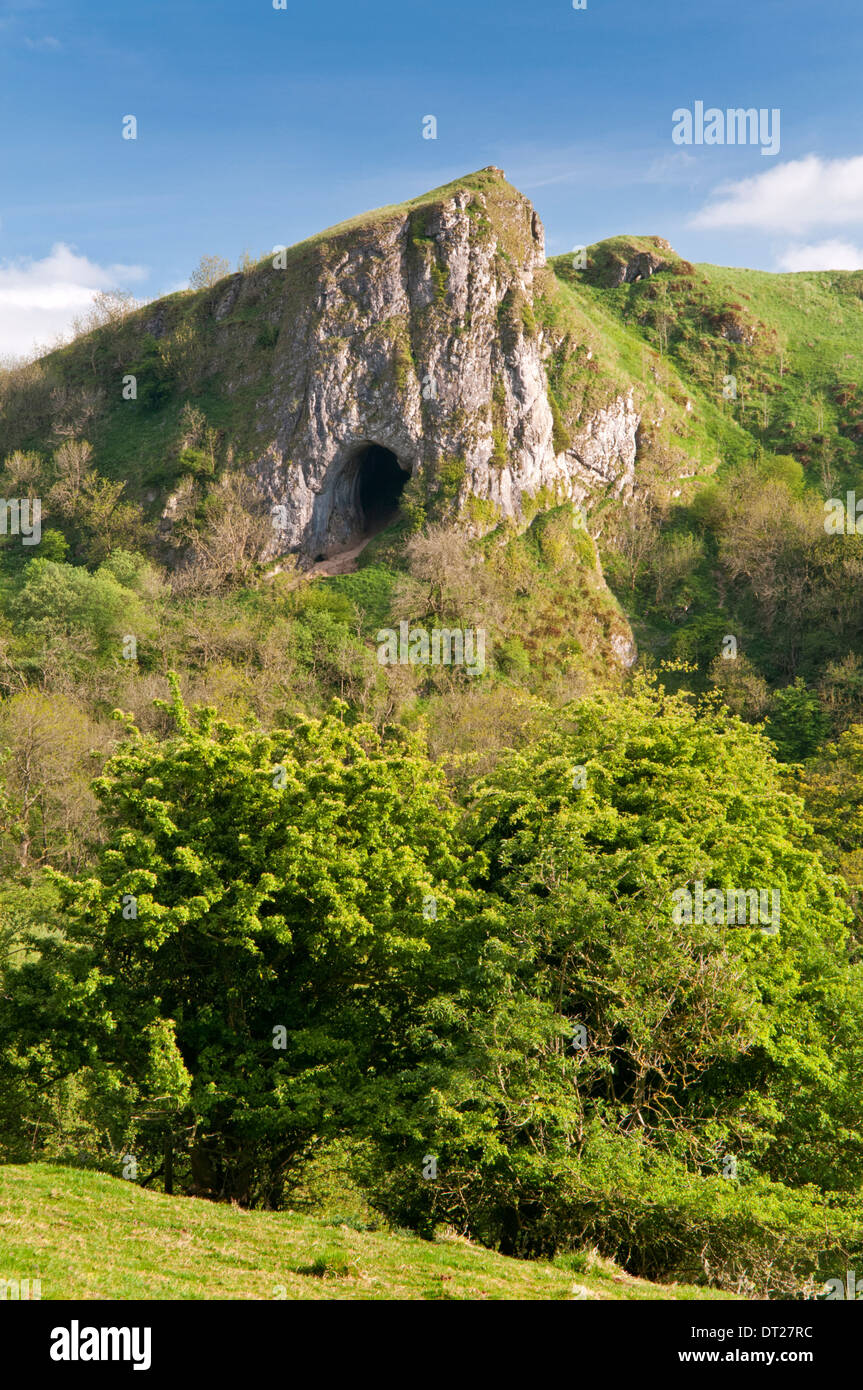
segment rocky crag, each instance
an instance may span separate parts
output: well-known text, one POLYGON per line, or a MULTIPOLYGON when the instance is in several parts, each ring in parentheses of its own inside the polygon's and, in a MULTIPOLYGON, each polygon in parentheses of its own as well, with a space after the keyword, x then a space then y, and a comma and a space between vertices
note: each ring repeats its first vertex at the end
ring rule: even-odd
MULTIPOLYGON (((295 551, 306 560, 331 555, 356 541, 371 523, 363 483, 371 450, 387 451, 393 494, 409 480, 412 498, 447 505, 475 532, 486 530, 504 517, 523 519, 542 507, 568 500, 590 504, 596 489, 625 493, 632 488, 640 416, 630 388, 614 395, 565 434, 549 389, 546 363, 558 344, 538 309, 554 278, 546 267, 543 226, 530 201, 507 183, 501 170, 489 168, 413 204, 360 219, 219 284, 204 299, 216 337, 238 332, 252 309, 274 343, 266 393, 254 399, 249 470, 273 508, 273 554, 295 551)), ((150 315, 145 330, 158 341, 176 332, 176 306, 167 302, 150 315)), ((257 367, 231 374, 229 394, 254 387, 257 367)), ((177 507, 172 497, 164 513, 170 522, 177 507)))
POLYGON ((260 407, 261 449, 251 468, 277 511, 276 549, 326 554, 353 541, 365 524, 361 499, 363 461, 370 443, 391 452, 404 472, 433 492, 442 476, 455 493, 455 505, 475 527, 504 516, 521 517, 526 499, 582 500, 596 485, 631 487, 639 419, 630 393, 618 396, 593 415, 565 448, 558 447, 544 361, 553 348, 535 317, 536 280, 545 267, 543 227, 529 201, 506 184, 501 170, 489 169, 474 177, 475 184, 320 243, 320 268, 311 294, 281 316, 272 390, 260 407))

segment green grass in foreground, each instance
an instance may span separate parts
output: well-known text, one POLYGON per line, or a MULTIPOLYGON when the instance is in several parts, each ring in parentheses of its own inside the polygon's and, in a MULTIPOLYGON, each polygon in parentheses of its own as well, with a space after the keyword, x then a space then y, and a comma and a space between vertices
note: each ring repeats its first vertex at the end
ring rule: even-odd
POLYGON ((582 1255, 563 1257, 551 1264, 506 1258, 453 1235, 440 1235, 431 1243, 402 1232, 357 1230, 336 1220, 293 1213, 249 1212, 196 1199, 158 1195, 116 1178, 89 1171, 37 1164, 0 1167, 0 1279, 41 1279, 42 1299, 479 1299, 714 1299, 725 1297, 715 1291, 682 1286, 658 1286, 622 1274, 611 1262, 582 1255))

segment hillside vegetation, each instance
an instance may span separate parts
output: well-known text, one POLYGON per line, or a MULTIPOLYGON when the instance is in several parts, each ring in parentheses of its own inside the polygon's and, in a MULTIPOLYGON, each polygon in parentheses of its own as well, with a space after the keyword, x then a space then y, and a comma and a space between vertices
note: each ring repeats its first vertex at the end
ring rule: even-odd
MULTIPOLYGON (((407 484, 401 508, 363 547, 356 569, 327 578, 271 553, 272 525, 247 468, 295 294, 305 311, 353 239, 374 238, 399 210, 384 209, 291 249, 284 280, 263 260, 218 283, 141 308, 104 302, 90 331, 41 360, 0 373, 2 496, 44 499, 40 546, 0 536, 0 1186, 14 1214, 2 1247, 25 1278, 37 1267, 73 1293, 137 1296, 149 1276, 158 1296, 265 1296, 275 1282, 297 1297, 572 1297, 572 1277, 600 1296, 667 1296, 807 1296, 863 1259, 863 542, 854 527, 825 528, 825 503, 861 489, 863 277, 846 273, 780 276, 688 264, 659 237, 618 237, 536 270, 531 293, 501 304, 499 335, 541 349, 557 452, 564 455, 612 402, 629 399, 640 420, 633 478, 597 487, 585 509, 546 489, 509 520, 479 497, 458 508, 459 460, 442 463, 425 497, 407 484), (429 638, 484 633, 482 661, 431 661, 429 638), (404 625, 419 636, 415 658, 382 662, 381 646, 404 625), (130 362, 141 386, 131 422, 111 384, 130 362)), ((455 192, 481 195, 505 264, 512 209, 530 227, 530 208, 492 169, 409 204, 418 215, 455 192)), ((430 321, 449 291, 430 271, 430 321)))
POLYGON ((660 656, 696 662, 701 682, 719 684, 741 712, 754 719, 772 714, 781 745, 798 755, 812 753, 824 731, 838 732, 861 716, 861 549, 857 535, 825 532, 825 501, 863 492, 861 387, 863 320, 863 276, 858 272, 775 274, 684 263, 658 239, 619 238, 588 250, 586 269, 575 270, 569 257, 551 263, 569 301, 600 329, 606 352, 622 363, 645 403, 642 491, 627 516, 607 521, 601 543, 606 574, 634 622, 641 646, 660 656), (652 275, 617 285, 621 270, 648 255, 657 266, 652 275), (742 661, 718 661, 723 635, 735 635, 742 661), (795 710, 809 709, 809 729, 786 730, 792 697, 795 710), (812 693, 783 697, 774 693, 802 688, 812 693), (643 467, 655 458, 661 464, 652 477, 643 467))

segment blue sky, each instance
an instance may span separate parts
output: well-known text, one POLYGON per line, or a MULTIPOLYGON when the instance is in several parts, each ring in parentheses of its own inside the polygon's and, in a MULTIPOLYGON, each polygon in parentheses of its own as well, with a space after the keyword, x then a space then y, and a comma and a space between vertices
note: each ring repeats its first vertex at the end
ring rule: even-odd
POLYGON ((285 11, 260 0, 0 0, 0 353, 25 350, 34 336, 46 343, 96 289, 120 283, 145 298, 179 287, 205 252, 236 260, 246 248, 256 255, 379 204, 398 201, 494 162, 534 201, 545 224, 550 255, 620 232, 660 234, 691 259, 771 269, 863 265, 863 134, 859 96, 863 49, 860 0, 591 0, 577 11, 570 0, 363 0, 288 0, 285 11), (765 157, 758 145, 676 145, 672 139, 672 113, 700 101, 708 107, 781 110, 780 153, 765 157), (139 138, 122 140, 122 118, 134 114, 139 138), (437 118, 437 140, 422 139, 423 116, 437 118))

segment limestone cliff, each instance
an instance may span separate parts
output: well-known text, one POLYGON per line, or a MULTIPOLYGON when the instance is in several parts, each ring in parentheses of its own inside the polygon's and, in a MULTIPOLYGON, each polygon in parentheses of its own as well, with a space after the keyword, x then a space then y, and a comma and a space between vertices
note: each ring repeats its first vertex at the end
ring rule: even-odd
MULTIPOLYGON (((543 227, 532 205, 493 167, 415 204, 377 214, 320 238, 281 269, 268 270, 268 281, 283 277, 281 292, 269 295, 265 313, 276 340, 268 393, 255 404, 255 431, 259 442, 249 467, 274 509, 273 553, 294 550, 305 556, 327 555, 355 540, 367 524, 362 501, 362 466, 369 444, 391 451, 418 496, 447 501, 478 531, 504 516, 521 517, 527 505, 588 498, 596 487, 631 488, 639 417, 629 393, 615 396, 562 444, 557 436, 544 363, 551 349, 548 330, 538 325, 535 311, 535 279, 545 264, 543 227)), ((250 289, 238 275, 214 297, 212 312, 217 321, 236 315, 250 289)))

